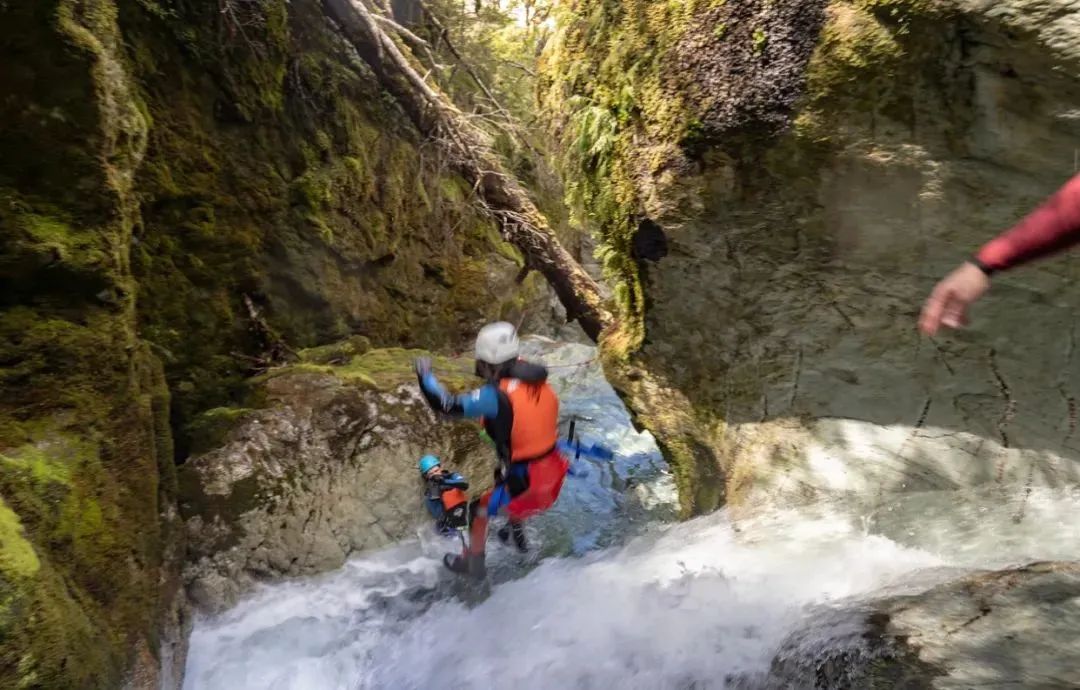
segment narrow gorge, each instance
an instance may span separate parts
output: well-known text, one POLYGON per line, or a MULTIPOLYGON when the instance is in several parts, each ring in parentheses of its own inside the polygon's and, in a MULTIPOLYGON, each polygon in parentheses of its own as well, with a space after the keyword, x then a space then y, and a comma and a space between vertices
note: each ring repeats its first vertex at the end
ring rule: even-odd
POLYGON ((995 276, 969 327, 926 337, 915 328, 920 308, 937 281, 1080 171, 1080 3, 1066 0, 107 0, 0 0, 0 688, 463 688, 505 681, 522 688, 930 688, 1079 686, 1080 506, 1075 252, 995 276), (613 459, 576 458, 557 506, 529 524, 530 554, 495 546, 485 586, 468 586, 440 568, 445 544, 428 530, 415 462, 431 452, 487 489, 496 457, 475 427, 436 416, 417 389, 413 360, 433 356, 435 372, 454 390, 474 388, 473 337, 489 321, 511 321, 524 336, 525 357, 546 364, 561 401, 560 429, 613 450, 613 459))

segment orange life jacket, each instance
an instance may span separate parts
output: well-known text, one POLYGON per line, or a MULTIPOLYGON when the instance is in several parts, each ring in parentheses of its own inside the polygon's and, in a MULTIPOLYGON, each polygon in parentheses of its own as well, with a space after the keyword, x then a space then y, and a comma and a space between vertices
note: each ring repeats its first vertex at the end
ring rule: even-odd
POLYGON ((534 460, 544 456, 555 448, 558 438, 559 400, 553 390, 546 382, 530 383, 518 379, 508 378, 500 381, 499 386, 509 399, 513 413, 513 423, 510 440, 511 462, 520 462, 534 460))
POLYGON ((450 512, 455 508, 467 502, 467 496, 464 491, 454 488, 442 491, 441 496, 441 500, 445 511, 450 512))
POLYGON ((463 490, 455 488, 450 488, 441 492, 441 499, 444 511, 442 522, 445 526, 453 528, 462 529, 468 526, 468 498, 463 490))

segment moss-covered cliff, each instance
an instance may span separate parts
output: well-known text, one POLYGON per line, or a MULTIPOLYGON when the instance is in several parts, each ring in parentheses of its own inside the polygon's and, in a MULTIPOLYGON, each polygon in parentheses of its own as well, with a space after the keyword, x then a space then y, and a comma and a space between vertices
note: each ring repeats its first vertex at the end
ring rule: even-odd
POLYGON ((176 595, 180 543, 175 506, 174 457, 186 457, 192 423, 204 409, 230 404, 254 358, 267 348, 265 329, 253 329, 245 297, 294 349, 358 333, 385 345, 455 346, 483 319, 518 311, 539 286, 514 284, 520 259, 469 203, 470 188, 443 170, 434 150, 424 147, 351 49, 337 37, 315 0, 218 2, 134 0, 49 0, 0 5, 0 152, 0 549, 0 687, 82 688, 174 683, 184 640, 176 595))
POLYGON ((180 417, 223 401, 245 367, 229 353, 255 349, 240 295, 246 294, 267 311, 272 324, 293 347, 307 347, 358 333, 370 337, 375 344, 436 346, 459 342, 479 321, 516 305, 510 281, 517 256, 499 240, 495 227, 468 204, 469 186, 443 170, 438 151, 422 145, 405 118, 323 16, 318 2, 237 3, 235 20, 206 2, 130 12, 125 24, 134 66, 144 86, 151 122, 147 160, 136 185, 142 201, 142 221, 132 258, 141 289, 140 321, 144 337, 156 344, 176 385, 180 417))
POLYGON ((541 95, 565 149, 564 170, 582 180, 571 190, 603 239, 602 254, 626 310, 638 319, 628 358, 613 357, 610 369, 644 421, 664 440, 678 469, 688 512, 707 511, 727 499, 810 497, 822 490, 889 490, 948 481, 1057 482, 1076 475, 1071 316, 1077 298, 1067 262, 1047 264, 1002 281, 973 330, 938 342, 920 341, 913 326, 915 313, 936 278, 1066 180, 1075 167, 1078 38, 1063 2, 907 0, 833 0, 826 2, 672 0, 652 3, 581 0, 566 5, 559 38, 547 47, 541 95), (1016 315, 1039 325, 1011 338, 1016 315), (946 470, 908 471, 938 463, 946 470))
POLYGON ((139 211, 132 181, 146 152, 148 121, 125 63, 115 6, 107 2, 43 2, 4 7, 3 80, 0 179, 0 244, 0 492, 4 529, 0 550, 0 683, 6 687, 115 687, 137 650, 157 650, 169 583, 167 537, 173 525, 160 499, 168 501, 172 480, 172 451, 168 423, 168 395, 159 362, 136 334, 136 283, 131 273, 129 250, 139 211))

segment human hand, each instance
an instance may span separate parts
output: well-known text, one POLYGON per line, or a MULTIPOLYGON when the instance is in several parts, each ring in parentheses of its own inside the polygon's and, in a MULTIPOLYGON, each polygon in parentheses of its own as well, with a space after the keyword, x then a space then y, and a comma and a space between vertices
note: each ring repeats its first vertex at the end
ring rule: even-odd
POLYGON ((977 266, 969 262, 963 264, 937 284, 923 308, 919 322, 919 329, 927 335, 932 336, 936 334, 942 325, 951 328, 961 328, 968 323, 967 311, 968 307, 982 297, 989 289, 991 284, 988 276, 977 266))
POLYGON ((432 360, 428 357, 420 357, 415 360, 414 365, 415 370, 418 376, 422 377, 431 372, 432 368, 432 360))

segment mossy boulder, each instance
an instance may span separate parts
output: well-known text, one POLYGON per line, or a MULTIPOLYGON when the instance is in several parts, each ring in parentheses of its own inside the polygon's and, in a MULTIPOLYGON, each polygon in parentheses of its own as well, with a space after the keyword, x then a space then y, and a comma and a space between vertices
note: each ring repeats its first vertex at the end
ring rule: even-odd
MULTIPOLYGON (((250 398, 259 401, 259 409, 214 412, 216 423, 234 420, 219 446, 191 459, 181 470, 181 508, 187 522, 190 564, 185 573, 193 602, 205 610, 218 611, 231 604, 254 583, 286 576, 308 575, 340 567, 351 553, 382 546, 412 534, 429 521, 415 464, 423 454, 435 453, 449 466, 469 476, 477 490, 490 482, 493 455, 471 425, 446 423, 435 416, 419 395, 412 363, 423 351, 374 349, 337 366, 300 364, 269 373, 251 383, 250 398)), ((471 380, 468 360, 435 359, 435 368, 446 385, 460 388, 471 380)))

